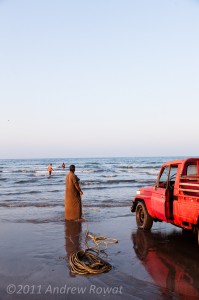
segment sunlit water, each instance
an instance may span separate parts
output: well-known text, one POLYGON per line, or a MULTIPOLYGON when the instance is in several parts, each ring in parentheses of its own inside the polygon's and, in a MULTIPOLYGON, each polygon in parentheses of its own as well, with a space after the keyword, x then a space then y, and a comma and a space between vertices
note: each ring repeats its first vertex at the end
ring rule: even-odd
POLYGON ((1 221, 18 222, 31 222, 35 223, 42 222, 63 222, 65 183, 65 179, 70 164, 75 164, 76 168, 76 174, 80 179, 81 187, 84 192, 82 199, 84 214, 88 220, 101 220, 104 218, 112 218, 130 214, 130 208, 133 197, 137 189, 141 186, 152 185, 155 181, 160 167, 164 162, 174 158, 162 157, 143 158, 93 158, 59 159, 0 160, 0 213, 1 221), (49 163, 53 163, 53 170, 51 178, 48 176, 47 167, 49 163), (63 170, 61 166, 64 161, 67 167, 63 170))

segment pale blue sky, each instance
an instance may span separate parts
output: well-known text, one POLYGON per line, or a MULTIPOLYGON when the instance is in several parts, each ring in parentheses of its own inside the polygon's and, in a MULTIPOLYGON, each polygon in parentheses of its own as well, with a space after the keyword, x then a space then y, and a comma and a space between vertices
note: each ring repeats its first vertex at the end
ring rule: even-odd
POLYGON ((199 122, 198 114, 199 104, 199 1, 192 0, 58 0, 0 0, 0 105, 1 109, 0 128, 0 158, 74 157, 117 156, 155 156, 170 155, 195 156, 199 155, 199 140, 198 136, 199 122))

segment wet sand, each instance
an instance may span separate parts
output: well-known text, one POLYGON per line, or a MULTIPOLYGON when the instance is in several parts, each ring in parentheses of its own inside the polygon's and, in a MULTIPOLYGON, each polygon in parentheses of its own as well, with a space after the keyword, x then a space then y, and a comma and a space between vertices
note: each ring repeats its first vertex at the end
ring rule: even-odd
POLYGON ((135 216, 130 216, 114 218, 104 221, 88 222, 89 230, 93 235, 102 235, 118 239, 118 244, 110 245, 102 257, 113 266, 112 270, 101 275, 75 276, 70 273, 70 267, 68 263, 68 258, 72 252, 84 247, 84 236, 86 228, 85 223, 77 223, 73 227, 64 222, 56 223, 17 223, 1 222, 0 235, 0 299, 11 299, 15 300, 22 299, 138 299, 183 299, 199 299, 199 251, 196 241, 186 235, 182 235, 182 231, 168 224, 160 223, 154 225, 151 232, 143 232, 136 229, 135 216))

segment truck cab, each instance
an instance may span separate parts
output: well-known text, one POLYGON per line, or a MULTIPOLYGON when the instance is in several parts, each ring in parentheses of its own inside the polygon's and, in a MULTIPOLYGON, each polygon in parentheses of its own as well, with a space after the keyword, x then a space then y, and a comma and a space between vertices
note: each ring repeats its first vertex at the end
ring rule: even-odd
POLYGON ((140 188, 137 192, 133 200, 131 211, 136 213, 136 219, 138 228, 145 229, 151 229, 154 221, 163 221, 177 226, 183 228, 191 230, 199 230, 199 158, 187 158, 189 159, 178 160, 167 162, 161 166, 157 179, 153 186, 140 188))

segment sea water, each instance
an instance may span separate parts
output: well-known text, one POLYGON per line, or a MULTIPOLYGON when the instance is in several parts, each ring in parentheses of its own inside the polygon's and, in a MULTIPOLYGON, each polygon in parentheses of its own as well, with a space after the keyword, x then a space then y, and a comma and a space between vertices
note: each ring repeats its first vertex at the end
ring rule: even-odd
POLYGON ((80 184, 84 194, 82 197, 83 210, 84 216, 91 222, 120 216, 131 215, 130 209, 132 201, 137 189, 142 186, 148 186, 153 185, 156 179, 161 165, 166 161, 176 159, 176 157, 125 157, 120 158, 83 158, 27 159, 18 159, 0 160, 0 217, 2 222, 29 222, 33 223, 54 222, 64 222, 64 208, 65 178, 71 164, 76 165, 76 174, 80 179, 80 184), (53 166, 52 176, 49 178, 47 167, 51 162, 53 166), (62 162, 65 162, 66 168, 62 169, 62 162))

